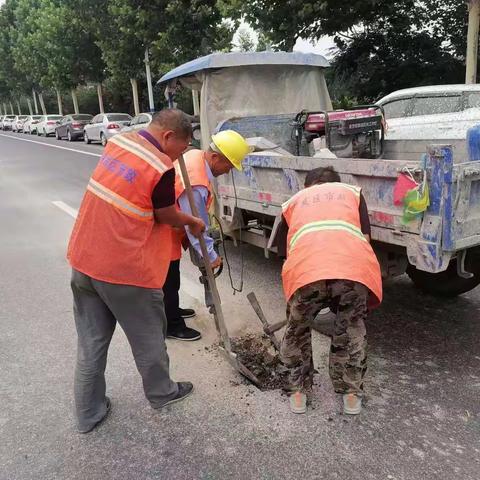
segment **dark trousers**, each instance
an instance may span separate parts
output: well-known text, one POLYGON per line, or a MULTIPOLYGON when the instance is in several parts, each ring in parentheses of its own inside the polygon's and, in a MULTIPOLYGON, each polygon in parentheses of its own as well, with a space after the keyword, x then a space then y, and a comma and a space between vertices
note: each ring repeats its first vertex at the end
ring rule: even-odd
POLYGON ((163 288, 165 308, 165 312, 167 320, 167 328, 172 329, 185 327, 185 321, 181 316, 179 310, 180 271, 180 260, 170 261, 170 264, 166 280, 163 288))

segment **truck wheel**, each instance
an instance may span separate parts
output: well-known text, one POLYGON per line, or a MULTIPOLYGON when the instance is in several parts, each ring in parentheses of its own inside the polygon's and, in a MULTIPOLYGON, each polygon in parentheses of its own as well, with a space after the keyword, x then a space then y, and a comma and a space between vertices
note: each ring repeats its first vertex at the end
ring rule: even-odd
POLYGON ((480 272, 477 268, 472 278, 463 278, 457 275, 457 259, 451 261, 447 270, 439 273, 433 273, 422 271, 411 265, 407 267, 407 274, 410 278, 416 287, 425 292, 434 296, 445 298, 451 298, 463 294, 472 290, 480 284, 480 272))

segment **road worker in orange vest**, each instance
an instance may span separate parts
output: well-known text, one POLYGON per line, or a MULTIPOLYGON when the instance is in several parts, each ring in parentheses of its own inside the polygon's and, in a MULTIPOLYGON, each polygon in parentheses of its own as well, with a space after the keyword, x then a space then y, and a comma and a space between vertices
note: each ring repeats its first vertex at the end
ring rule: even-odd
POLYGON ((78 341, 74 386, 76 412, 79 432, 86 433, 96 427, 110 411, 110 400, 105 395, 105 371, 108 348, 117 323, 123 329, 130 344, 137 367, 142 377, 145 394, 153 408, 158 409, 187 397, 194 390, 191 382, 173 382, 169 374, 169 360, 165 346, 166 324, 162 291, 171 258, 172 228, 187 226, 193 236, 201 235, 206 226, 202 220, 179 211, 175 204, 175 177, 173 162, 188 146, 192 135, 191 123, 183 112, 175 109, 158 112, 145 130, 117 135, 110 139, 89 181, 70 240, 67 257, 73 269, 71 283, 74 300, 74 312, 78 341))
POLYGON ((285 252, 287 257, 282 270, 283 287, 287 302, 287 326, 281 346, 281 356, 285 364, 290 370, 290 406, 293 413, 305 413, 312 388, 314 370, 312 360, 311 324, 322 308, 328 307, 336 313, 330 353, 329 370, 335 391, 343 395, 343 410, 345 414, 360 414, 362 406, 363 382, 367 361, 365 320, 369 309, 378 306, 382 299, 382 284, 380 266, 370 244, 370 226, 367 207, 360 188, 343 183, 332 167, 312 169, 306 176, 305 189, 299 192, 283 205, 283 217, 277 240, 280 255, 285 252))
MULTIPOLYGON (((208 226, 209 222, 209 210, 213 200, 213 179, 223 174, 227 174, 234 168, 241 171, 243 158, 250 152, 250 148, 244 138, 235 131, 229 130, 214 134, 208 150, 204 151, 196 149, 189 150, 184 156, 186 167, 192 187, 195 203, 201 218, 208 226)), ((182 253, 182 243, 189 243, 195 257, 202 258, 199 240, 192 235, 187 225, 185 235, 185 228, 174 229, 173 244, 171 261, 166 281, 164 286, 165 304, 165 310, 168 324, 167 331, 167 337, 183 341, 194 341, 201 338, 201 332, 186 326, 185 319, 195 317, 195 311, 191 309, 184 309, 179 307, 180 272, 180 261, 182 253)), ((191 210, 178 162, 175 163, 176 176, 175 189, 178 208, 184 212, 190 214, 191 210)), ((214 248, 214 241, 205 230, 204 236, 212 268, 216 269, 221 266, 222 260, 214 248)))

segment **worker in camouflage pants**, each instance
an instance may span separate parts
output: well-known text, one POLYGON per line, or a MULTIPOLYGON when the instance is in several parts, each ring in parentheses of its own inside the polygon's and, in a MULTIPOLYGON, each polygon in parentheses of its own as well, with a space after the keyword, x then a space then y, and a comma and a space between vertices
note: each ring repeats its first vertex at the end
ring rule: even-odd
POLYGON ((279 256, 287 257, 282 269, 282 280, 287 306, 287 327, 281 347, 281 355, 290 372, 290 392, 289 399, 291 411, 297 414, 306 413, 308 399, 312 390, 313 376, 311 324, 322 308, 329 307, 336 315, 330 354, 330 375, 335 391, 343 396, 343 413, 351 415, 360 414, 362 407, 363 381, 366 370, 366 336, 365 321, 368 310, 379 306, 382 299, 382 283, 380 266, 370 243, 371 230, 367 205, 360 188, 342 182, 337 172, 331 167, 319 167, 307 173, 304 188, 282 205, 282 219, 276 235, 276 245, 279 256))
POLYGON ((353 393, 362 396, 363 380, 366 370, 367 348, 365 322, 367 310, 368 289, 362 284, 346 280, 327 280, 313 283, 298 289, 287 304, 287 327, 281 346, 282 361, 290 368, 290 390, 309 393, 312 389, 313 373, 311 332, 311 324, 321 309, 328 307, 337 312, 330 351, 329 372, 335 391, 342 394, 353 393))

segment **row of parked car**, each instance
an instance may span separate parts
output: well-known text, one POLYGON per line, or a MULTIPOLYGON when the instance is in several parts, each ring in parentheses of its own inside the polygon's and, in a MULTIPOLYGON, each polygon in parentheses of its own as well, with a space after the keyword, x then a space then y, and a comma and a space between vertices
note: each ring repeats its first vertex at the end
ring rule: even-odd
POLYGON ((109 138, 119 133, 144 128, 151 122, 153 116, 149 113, 143 113, 133 118, 129 114, 119 113, 107 113, 94 116, 87 114, 73 114, 64 116, 58 115, 6 115, 0 116, 0 129, 29 134, 36 134, 40 136, 47 136, 54 135, 59 140, 65 139, 72 141, 83 139, 86 143, 99 142, 105 145, 109 138))

